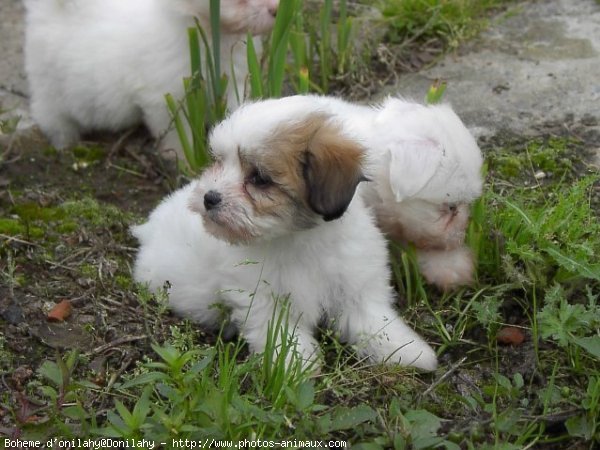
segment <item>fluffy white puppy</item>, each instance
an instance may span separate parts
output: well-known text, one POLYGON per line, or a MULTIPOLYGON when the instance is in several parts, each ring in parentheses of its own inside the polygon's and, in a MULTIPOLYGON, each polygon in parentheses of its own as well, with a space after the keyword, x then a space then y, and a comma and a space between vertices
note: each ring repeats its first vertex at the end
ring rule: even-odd
MULTIPOLYGON (((145 124, 156 139, 169 129, 170 117, 163 95, 170 93, 177 99, 184 97, 182 78, 190 75, 187 29, 194 26, 196 17, 210 38, 209 0, 26 0, 25 66, 30 88, 32 116, 55 146, 61 148, 76 142, 82 132, 93 130, 117 131, 141 123, 145 124)), ((243 96, 245 79, 248 73, 244 40, 248 31, 254 34, 266 33, 272 27, 279 0, 221 0, 221 66, 229 75, 228 103, 230 108, 238 106, 233 84, 243 96), (233 65, 235 78, 228 72, 233 65)), ((164 141, 163 147, 181 149, 175 133, 171 132, 164 141)))
POLYGON ((299 107, 307 111, 322 112, 333 116, 347 134, 357 140, 366 148, 368 156, 368 176, 374 182, 364 184, 360 190, 367 205, 374 208, 380 228, 393 238, 416 247, 420 269, 427 280, 445 290, 471 283, 473 279, 474 267, 471 251, 463 244, 469 217, 469 204, 481 194, 483 182, 481 173, 483 158, 475 139, 449 105, 425 105, 396 98, 388 98, 379 105, 367 106, 354 104, 332 97, 308 96, 296 96, 262 103, 262 115, 277 117, 281 109, 299 107))
POLYGON ((254 352, 262 352, 267 340, 269 322, 279 305, 274 298, 289 296, 289 318, 297 350, 305 361, 318 361, 318 348, 313 333, 324 315, 345 341, 355 344, 360 355, 375 361, 397 363, 432 371, 437 365, 436 355, 426 342, 407 326, 394 310, 385 240, 360 196, 354 195, 358 184, 363 180, 363 148, 327 113, 306 109, 301 102, 267 101, 243 106, 213 130, 210 141, 215 163, 197 180, 167 198, 152 212, 147 223, 132 229, 141 244, 133 272, 136 280, 158 290, 167 280, 171 285, 169 299, 173 310, 208 327, 219 327, 220 310, 214 304, 221 304, 231 311, 231 317, 254 352))
POLYGON ((390 237, 415 246, 420 269, 426 280, 445 290, 472 283, 474 274, 473 255, 464 242, 468 224, 470 203, 481 195, 483 183, 482 174, 483 157, 475 139, 449 105, 424 105, 395 98, 389 98, 376 107, 346 108, 340 107, 338 114, 357 135, 368 149, 374 171, 373 182, 364 187, 363 195, 368 205, 375 208, 378 224, 390 237))

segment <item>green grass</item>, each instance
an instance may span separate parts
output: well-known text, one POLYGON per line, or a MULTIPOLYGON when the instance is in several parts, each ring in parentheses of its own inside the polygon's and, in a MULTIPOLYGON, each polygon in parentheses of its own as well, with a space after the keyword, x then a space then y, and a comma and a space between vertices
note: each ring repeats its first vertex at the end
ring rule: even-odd
MULTIPOLYGON (((333 0, 325 0, 317 20, 304 13, 302 0, 288 0, 280 4, 273 31, 265 43, 263 57, 258 55, 251 35, 247 37, 247 58, 249 69, 249 99, 280 98, 286 90, 290 93, 327 92, 330 80, 345 71, 350 63, 350 41, 352 30, 352 19, 347 15, 346 0, 341 0, 339 13, 334 22, 332 15, 333 0), (288 57, 291 52, 291 65, 288 57)), ((218 32, 219 28, 218 13, 211 16, 212 46, 208 40, 206 34, 200 26, 189 30, 191 75, 183 80, 186 96, 180 103, 169 94, 165 97, 186 158, 186 163, 181 169, 193 173, 199 173, 211 160, 207 145, 207 131, 226 115, 225 94, 229 81, 227 75, 220 75, 222 63, 220 59, 218 32)), ((242 93, 236 91, 237 98, 241 100, 242 93)), ((211 0, 214 7, 219 4, 211 0)))
POLYGON ((0 219, 0 235, 7 237, 19 236, 26 239, 44 239, 49 242, 53 242, 77 231, 81 225, 86 223, 98 228, 114 226, 118 221, 122 227, 131 220, 131 216, 110 205, 102 205, 90 197, 85 197, 80 199, 66 201, 57 206, 41 206, 37 203, 29 202, 15 204, 8 212, 11 217, 0 219))
POLYGON ((389 26, 387 37, 389 41, 405 45, 414 42, 426 42, 434 40, 452 48, 457 47, 459 43, 474 36, 484 28, 486 23, 485 16, 491 9, 507 3, 506 0, 380 0, 378 3, 389 26))

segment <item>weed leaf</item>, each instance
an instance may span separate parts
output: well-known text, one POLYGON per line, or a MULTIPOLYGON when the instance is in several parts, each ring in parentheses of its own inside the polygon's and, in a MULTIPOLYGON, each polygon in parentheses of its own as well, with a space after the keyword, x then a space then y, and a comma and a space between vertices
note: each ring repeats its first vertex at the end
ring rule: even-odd
POLYGON ((581 437, 587 440, 591 439, 594 428, 592 423, 588 419, 585 415, 579 415, 568 419, 565 424, 569 435, 574 436, 581 437))
MULTIPOLYGON (((405 414, 405 418, 411 423, 411 434, 414 441, 431 437, 436 436, 438 430, 441 426, 441 419, 433 414, 426 410, 410 410, 405 414)), ((426 447, 418 447, 422 449, 426 447)))
POLYGON ((600 360, 600 336, 596 335, 597 336, 585 337, 580 337, 582 338, 577 337, 573 339, 573 342, 583 348, 592 355, 600 360))
POLYGON ((309 381, 305 381, 299 385, 297 393, 297 403, 296 405, 297 409, 301 411, 306 409, 312 405, 314 401, 315 392, 313 383, 309 381))
POLYGON ((140 375, 130 380, 123 383, 120 387, 120 389, 128 389, 135 386, 148 384, 153 383, 159 380, 166 380, 169 378, 166 374, 159 372, 148 372, 140 375))
POLYGON ((382 450, 384 447, 376 443, 361 443, 359 444, 353 445, 352 448, 356 450, 382 450))
POLYGON ((61 386, 63 380, 61 371, 59 367, 55 362, 49 361, 45 361, 39 369, 38 368, 38 373, 48 380, 52 382, 56 386, 61 386))
POLYGON ((336 431, 350 429, 364 422, 374 420, 376 416, 376 412, 370 407, 365 404, 352 408, 341 408, 335 413, 330 426, 329 431, 336 431))
POLYGON ((564 254, 554 247, 549 246, 544 250, 549 254, 550 254, 559 265, 569 271, 577 274, 583 277, 600 281, 600 267, 596 265, 588 265, 564 254))

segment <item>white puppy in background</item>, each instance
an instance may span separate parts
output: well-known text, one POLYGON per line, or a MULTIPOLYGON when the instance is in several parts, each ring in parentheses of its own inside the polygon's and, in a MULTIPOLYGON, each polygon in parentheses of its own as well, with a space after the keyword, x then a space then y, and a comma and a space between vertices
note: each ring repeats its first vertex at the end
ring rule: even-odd
MULTIPOLYGON (((26 0, 25 66, 30 88, 32 116, 55 147, 62 148, 75 143, 83 132, 97 130, 118 131, 143 122, 156 139, 169 129, 170 119, 164 96, 169 92, 178 100, 184 95, 183 78, 190 75, 190 62, 187 29, 194 26, 196 17, 211 39, 208 0, 26 0)), ((221 67, 229 75, 228 105, 232 109, 238 105, 233 84, 243 97, 247 70, 245 43, 246 33, 259 34, 266 33, 272 28, 279 0, 221 0, 221 67), (229 72, 233 65, 235 78, 229 72)), ((179 150, 180 145, 175 132, 166 135, 163 147, 179 150)))
POLYGON ((483 158, 475 139, 449 105, 424 105, 395 98, 389 98, 376 107, 344 108, 339 109, 339 116, 344 117, 345 129, 353 130, 367 148, 373 165, 373 182, 364 186, 363 195, 368 205, 374 207, 380 228, 395 240, 415 246, 419 267, 427 281, 445 290, 472 283, 474 275, 474 264, 471 250, 465 244, 465 236, 472 202, 481 195, 483 185, 482 172, 483 158))
POLYGON ((262 352, 267 340, 269 322, 277 305, 275 298, 289 296, 289 320, 298 351, 305 361, 318 361, 318 345, 313 334, 324 315, 344 340, 356 345, 359 354, 375 362, 399 363, 427 370, 436 369, 436 354, 395 312, 385 240, 360 196, 354 195, 358 184, 363 180, 363 147, 327 113, 305 108, 301 102, 267 101, 243 106, 213 130, 210 141, 215 163, 197 180, 167 198, 152 212, 147 223, 133 228, 133 234, 141 241, 134 272, 135 279, 157 290, 167 281, 171 284, 169 302, 175 311, 209 327, 218 328, 220 311, 213 304, 222 304, 230 310, 232 319, 255 352, 262 352))
POLYGON ((296 96, 283 99, 263 102, 262 115, 277 117, 280 109, 300 107, 307 111, 320 112, 332 115, 347 135, 352 136, 365 147, 368 155, 368 177, 373 182, 362 184, 360 191, 367 205, 375 209, 379 227, 391 237, 401 242, 415 245, 420 269, 426 280, 445 290, 472 283, 474 274, 473 256, 464 242, 469 216, 469 204, 481 195, 483 182, 481 174, 483 159, 475 139, 449 105, 425 105, 396 98, 388 98, 379 105, 369 106, 353 104, 333 97, 311 96, 296 96))

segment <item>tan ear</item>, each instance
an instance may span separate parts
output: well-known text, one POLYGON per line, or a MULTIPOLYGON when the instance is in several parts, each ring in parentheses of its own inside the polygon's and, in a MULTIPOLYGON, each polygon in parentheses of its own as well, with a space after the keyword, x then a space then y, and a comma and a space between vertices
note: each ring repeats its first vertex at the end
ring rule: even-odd
POLYGON ((303 175, 307 190, 307 198, 308 204, 313 211, 322 216, 324 220, 329 221, 336 219, 343 215, 350 203, 360 182, 366 180, 362 170, 362 163, 364 155, 364 149, 356 142, 344 136, 339 127, 322 117, 321 121, 308 142, 303 165, 303 175))

